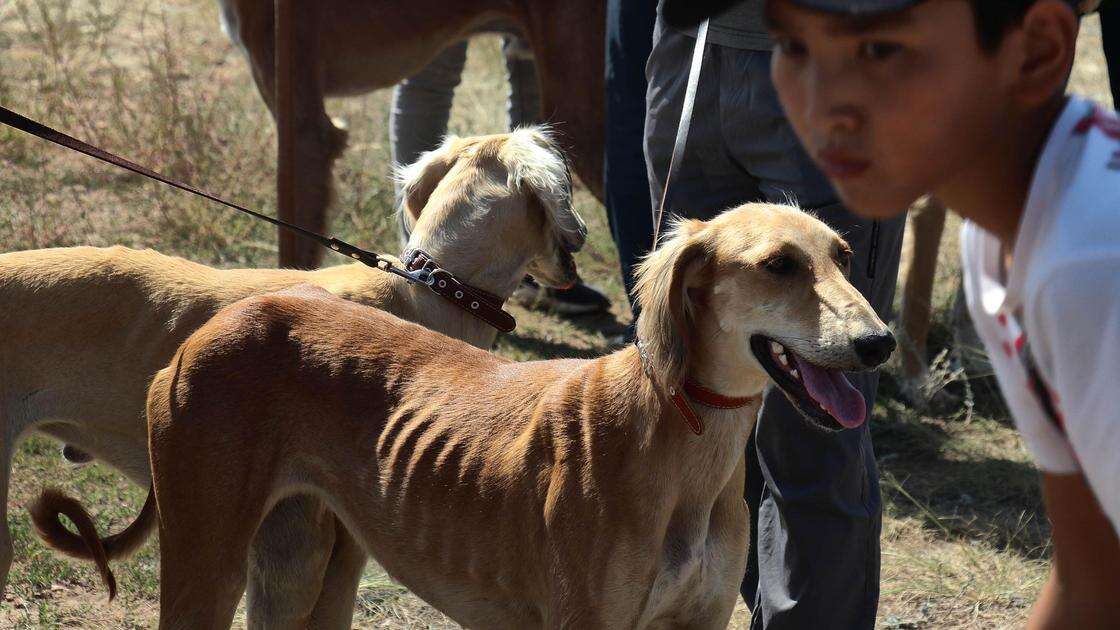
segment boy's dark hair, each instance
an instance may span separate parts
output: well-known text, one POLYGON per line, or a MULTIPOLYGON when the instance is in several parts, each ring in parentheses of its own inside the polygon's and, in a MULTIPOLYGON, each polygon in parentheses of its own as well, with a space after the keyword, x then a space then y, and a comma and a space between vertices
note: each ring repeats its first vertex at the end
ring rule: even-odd
POLYGON ((1034 4, 1036 0, 969 0, 973 13, 976 30, 981 49, 987 52, 991 52, 997 49, 1002 42, 1005 35, 1011 27, 1019 24, 1030 7, 1034 4))
MULTIPOLYGON (((986 52, 992 52, 999 47, 1008 30, 1022 22, 1023 17, 1036 0, 969 0, 973 15, 980 48, 986 52)), ((745 0, 662 0, 662 16, 670 24, 680 27, 693 27, 707 17, 720 14, 731 6, 745 0)), ((1072 0, 1064 0, 1081 12, 1087 12, 1097 6, 1098 2, 1076 2, 1072 0), (1090 8, 1082 8, 1087 4, 1090 8)))

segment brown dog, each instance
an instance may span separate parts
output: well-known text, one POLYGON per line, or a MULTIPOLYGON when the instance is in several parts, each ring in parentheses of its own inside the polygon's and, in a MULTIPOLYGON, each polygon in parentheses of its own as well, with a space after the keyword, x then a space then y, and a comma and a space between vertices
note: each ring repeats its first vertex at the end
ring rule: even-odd
MULTIPOLYGON (((72 248, 0 255, 0 409, 5 461, 9 462, 18 437, 32 430, 42 431, 121 470, 137 484, 151 483, 143 405, 151 376, 166 364, 183 340, 222 307, 247 296, 303 284, 317 285, 345 298, 378 307, 481 347, 490 347, 497 331, 425 288, 357 263, 311 272, 284 270, 218 270, 153 252, 123 249, 72 248)), ((409 247, 420 247, 465 282, 505 299, 527 270, 551 285, 561 286, 576 280, 570 252, 583 244, 584 226, 570 206, 570 186, 563 160, 546 135, 531 129, 510 134, 450 140, 401 173, 406 188, 405 217, 413 225, 409 247)), ((264 525, 253 552, 250 622, 273 628, 288 619, 306 619, 313 613, 337 626, 348 625, 365 555, 315 500, 285 500, 264 525)), ((12 553, 4 500, 0 505, 0 580, 5 580, 12 553)), ((38 506, 35 523, 49 536, 66 540, 49 501, 38 506)), ((70 551, 86 558, 89 551, 79 542, 70 551)), ((9 468, 5 462, 1 488, 7 491, 9 468)))
POLYGON ((908 246, 903 253, 905 276, 897 329, 900 345, 900 383, 903 396, 912 404, 924 408, 938 392, 930 390, 927 350, 928 336, 931 324, 933 292, 939 251, 945 224, 947 209, 934 198, 925 198, 910 208, 908 219, 908 246))
POLYGON ((118 538, 134 544, 156 523, 152 502, 158 505, 161 552, 161 628, 228 628, 245 587, 248 552, 260 525, 277 501, 301 493, 322 498, 369 553, 402 583, 464 626, 482 628, 723 628, 729 621, 746 560, 748 516, 743 498, 744 452, 764 387, 772 378, 811 420, 830 430, 861 425, 865 403, 841 372, 876 367, 895 345, 885 325, 845 277, 849 251, 842 239, 818 220, 793 208, 752 203, 706 222, 684 221, 642 265, 638 286, 640 344, 599 359, 514 363, 385 314, 307 287, 246 300, 224 310, 191 337, 154 381, 147 399, 154 487, 141 517, 118 538))
MULTIPOLYGON (((562 134, 576 173, 592 192, 601 197, 604 103, 605 0, 596 0, 372 0, 322 0, 288 3, 294 41, 284 42, 291 51, 291 67, 285 81, 289 97, 277 104, 277 58, 285 49, 277 50, 275 0, 219 0, 224 29, 246 54, 258 89, 279 127, 281 169, 291 160, 291 177, 280 181, 279 217, 318 232, 324 232, 333 163, 345 149, 346 133, 333 124, 324 106, 324 97, 349 96, 391 86, 420 70, 445 47, 479 31, 498 29, 521 32, 533 49, 540 81, 543 116, 562 134)), ((315 267, 322 256, 321 248, 280 232, 280 266, 315 267)))

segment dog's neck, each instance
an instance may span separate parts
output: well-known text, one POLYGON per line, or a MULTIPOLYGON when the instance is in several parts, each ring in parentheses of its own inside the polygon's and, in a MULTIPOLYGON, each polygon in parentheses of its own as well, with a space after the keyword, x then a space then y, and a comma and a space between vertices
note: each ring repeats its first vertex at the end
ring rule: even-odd
MULTIPOLYGON (((524 274, 526 261, 512 260, 490 249, 481 247, 477 242, 464 243, 462 235, 456 237, 443 234, 428 235, 414 232, 405 249, 422 249, 444 269, 451 273, 460 281, 472 287, 491 293, 504 301, 508 299, 524 274)), ((496 329, 422 285, 409 283, 396 275, 390 277, 394 292, 400 295, 406 295, 415 310, 413 320, 448 335, 488 350, 497 335, 496 329)))
POLYGON ((430 255, 440 266, 454 275, 459 281, 497 296, 503 299, 508 299, 523 277, 528 263, 528 256, 511 256, 499 247, 484 246, 477 242, 464 243, 462 237, 452 238, 428 238, 414 234, 407 244, 406 249, 419 249, 430 255))
POLYGON ((726 469, 738 462, 733 448, 729 453, 725 451, 726 444, 744 443, 755 423, 765 381, 751 389, 742 388, 733 396, 742 402, 726 409, 713 408, 689 397, 683 386, 684 381, 690 381, 721 396, 732 397, 729 392, 709 384, 715 382, 725 386, 725 381, 718 378, 715 370, 689 370, 680 383, 671 386, 650 375, 640 344, 611 355, 607 359, 621 362, 627 366, 623 372, 630 374, 636 383, 642 383, 632 391, 616 391, 616 398, 628 400, 633 407, 626 415, 636 420, 636 425, 628 429, 641 436, 641 442, 649 447, 665 448, 665 453, 680 453, 692 458, 699 451, 709 453, 701 457, 712 472, 726 469), (680 392, 703 423, 703 434, 696 435, 672 400, 673 391, 680 392))
POLYGON ((737 398, 759 396, 770 380, 768 374, 759 367, 751 352, 748 341, 730 333, 712 328, 704 334, 696 335, 689 353, 690 359, 689 376, 699 384, 722 395, 737 398))
MULTIPOLYGON (((623 432, 626 442, 645 452, 645 456, 632 458, 636 462, 656 462, 659 476, 670 470, 678 499, 677 506, 705 523, 714 501, 727 488, 744 456, 746 443, 754 427, 761 400, 761 387, 756 388, 751 402, 733 409, 715 409, 691 400, 690 404, 704 425, 703 433, 696 436, 672 400, 666 386, 647 372, 638 347, 630 347, 604 359, 621 362, 626 368, 609 372, 627 374, 629 378, 619 380, 635 384, 632 389, 613 391, 612 398, 626 401, 627 409, 624 413, 630 423, 623 432)), ((710 389, 716 388, 700 379, 722 382, 714 377, 715 370, 690 371, 686 377, 710 389)), ((704 525, 698 521, 692 525, 704 525)))
POLYGON ((646 375, 649 396, 657 422, 650 426, 652 442, 666 444, 663 454, 668 457, 680 457, 681 471, 688 471, 688 492, 699 506, 714 498, 722 489, 741 459, 746 442, 754 426, 764 390, 770 380, 768 375, 758 364, 750 350, 748 341, 739 334, 721 329, 716 322, 701 314, 688 343, 686 367, 678 383, 667 383, 653 375, 646 375), (751 400, 742 406, 734 409, 717 409, 691 397, 682 391, 687 380, 724 397, 751 400), (703 426, 703 432, 697 436, 684 413, 672 399, 671 387, 683 394, 684 401, 703 426))
MULTIPOLYGON (((522 279, 531 256, 528 252, 511 251, 507 244, 497 243, 481 234, 478 228, 472 229, 461 221, 446 219, 433 229, 428 230, 418 225, 414 226, 405 250, 418 249, 425 251, 445 269, 453 274, 462 282, 507 300, 522 279)), ((457 215, 470 214, 460 212, 450 213, 444 215, 457 215)))

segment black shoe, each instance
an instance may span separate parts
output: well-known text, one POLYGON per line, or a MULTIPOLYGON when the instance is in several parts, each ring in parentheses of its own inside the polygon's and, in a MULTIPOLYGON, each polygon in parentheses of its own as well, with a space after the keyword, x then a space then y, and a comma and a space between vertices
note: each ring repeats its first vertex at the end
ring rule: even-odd
POLYGON ((87 463, 93 460, 93 457, 71 445, 67 444, 62 447, 62 455, 68 462, 76 464, 82 464, 87 463))
POLYGON ((527 276, 514 292, 512 298, 517 303, 527 308, 554 312, 564 315, 578 315, 605 312, 610 308, 610 300, 600 291, 580 281, 569 289, 555 289, 543 287, 527 276))

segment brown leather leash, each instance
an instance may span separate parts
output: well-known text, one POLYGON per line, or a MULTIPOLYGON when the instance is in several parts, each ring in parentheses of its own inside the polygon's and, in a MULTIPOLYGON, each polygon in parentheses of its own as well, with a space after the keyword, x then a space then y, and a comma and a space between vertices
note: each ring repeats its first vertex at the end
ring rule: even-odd
POLYGON ((503 299, 463 282, 441 267, 427 254, 420 250, 411 250, 402 256, 403 269, 395 265, 392 260, 332 237, 327 237, 287 222, 262 214, 189 185, 164 176, 152 170, 82 141, 0 106, 0 122, 37 137, 218 203, 297 234, 373 268, 402 277, 410 283, 422 284, 468 313, 502 332, 511 332, 517 324, 512 315, 502 309, 503 299))

